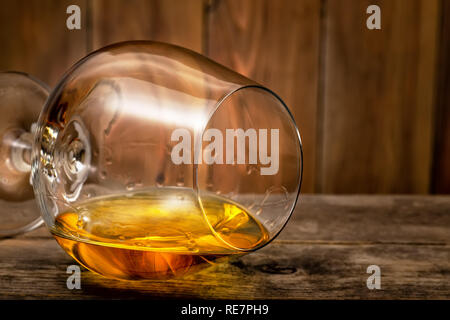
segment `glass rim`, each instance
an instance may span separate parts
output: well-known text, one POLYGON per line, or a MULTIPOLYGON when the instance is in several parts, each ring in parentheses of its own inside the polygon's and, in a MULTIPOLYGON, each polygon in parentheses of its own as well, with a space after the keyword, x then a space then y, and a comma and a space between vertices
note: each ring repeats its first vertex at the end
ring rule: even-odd
POLYGON ((204 124, 196 134, 198 134, 198 141, 202 141, 202 137, 205 132, 205 130, 215 114, 226 100, 236 93, 243 90, 253 88, 262 90, 271 95, 279 102, 280 102, 283 108, 287 113, 293 126, 297 139, 300 155, 300 159, 299 175, 297 183, 297 188, 294 200, 289 211, 287 218, 283 224, 275 234, 271 236, 269 240, 258 246, 246 249, 247 248, 240 248, 233 245, 225 240, 217 233, 207 217, 200 195, 201 190, 199 189, 198 180, 198 168, 199 164, 193 163, 193 188, 204 217, 211 231, 217 238, 228 246, 243 253, 258 250, 270 244, 283 230, 292 216, 298 202, 303 178, 303 147, 300 133, 297 125, 291 112, 280 96, 270 89, 260 84, 248 84, 239 86, 226 94, 215 104, 207 119, 204 124))

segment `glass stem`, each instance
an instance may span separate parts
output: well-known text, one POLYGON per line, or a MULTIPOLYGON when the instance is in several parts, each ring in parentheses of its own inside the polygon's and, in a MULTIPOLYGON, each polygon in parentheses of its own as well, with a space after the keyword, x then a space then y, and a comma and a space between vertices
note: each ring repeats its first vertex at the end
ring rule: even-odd
POLYGON ((17 171, 24 172, 31 172, 31 152, 33 140, 35 124, 34 122, 31 127, 31 132, 27 131, 22 132, 12 143, 11 148, 11 162, 14 167, 17 171))

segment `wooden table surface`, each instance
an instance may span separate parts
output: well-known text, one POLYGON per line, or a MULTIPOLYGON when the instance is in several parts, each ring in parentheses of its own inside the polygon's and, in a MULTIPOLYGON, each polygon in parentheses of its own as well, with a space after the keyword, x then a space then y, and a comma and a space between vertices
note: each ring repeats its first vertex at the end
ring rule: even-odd
POLYGON ((402 299, 430 298, 450 299, 450 196, 356 196, 302 195, 298 206, 291 220, 278 238, 268 246, 231 263, 223 263, 181 279, 161 281, 125 281, 109 280, 85 270, 81 273, 81 290, 68 290, 66 284, 67 277, 66 268, 75 263, 56 243, 45 228, 14 238, 0 240, 0 299, 74 299, 135 298, 146 299, 159 298, 254 299, 383 299, 387 298, 402 299), (365 283, 370 275, 365 272, 369 265, 378 265, 381 270, 381 290, 369 290, 365 283))

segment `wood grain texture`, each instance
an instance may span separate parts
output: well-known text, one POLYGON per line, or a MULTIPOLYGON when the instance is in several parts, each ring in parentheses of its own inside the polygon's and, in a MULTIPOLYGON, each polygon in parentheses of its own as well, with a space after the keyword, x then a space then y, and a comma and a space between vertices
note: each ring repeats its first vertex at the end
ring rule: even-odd
POLYGON ((0 15, 0 42, 2 46, 0 53, 0 70, 4 71, 11 70, 29 73, 53 87, 62 76, 64 72, 87 53, 86 46, 86 36, 87 32, 85 15, 87 7, 87 0, 63 0, 59 1, 49 0, 20 0, 16 1, 2 1, 0 15), (82 13, 81 22, 82 26, 81 30, 68 30, 66 26, 66 20, 68 16, 66 12, 67 7, 73 4, 78 5, 82 13))
POLYGON ((439 22, 439 1, 405 0, 368 1, 331 0, 326 2, 326 21, 324 99, 323 138, 320 190, 327 193, 428 193, 430 186, 433 132, 433 101, 437 44, 437 30, 439 22), (379 4, 382 14, 382 30, 368 30, 366 26, 366 8, 371 4, 379 4))
POLYGON ((349 196, 329 195, 314 196, 300 195, 299 203, 286 228, 280 236, 279 240, 317 241, 335 244, 342 243, 365 244, 444 244, 450 242, 450 196, 413 196, 399 195, 395 196, 373 195, 353 195, 349 196))
POLYGON ((319 35, 320 15, 320 0, 292 1, 269 1, 247 0, 243 1, 221 0, 211 2, 208 12, 208 24, 206 52, 211 58, 264 85, 273 90, 280 95, 293 114, 302 136, 304 151, 304 170, 302 192, 313 192, 316 158, 316 112, 318 88, 319 35))
POLYGON ((113 0, 93 0, 91 4, 92 18, 92 34, 93 50, 116 42, 134 40, 150 40, 166 42, 186 47, 198 52, 202 51, 203 22, 203 0, 191 0, 187 1, 171 0, 133 0, 129 1, 113 0))
POLYGON ((43 228, 24 236, 0 241, 0 299, 22 298, 53 299, 108 299, 112 298, 133 299, 215 298, 220 299, 359 299, 414 298, 433 299, 450 299, 450 197, 414 196, 303 196, 293 218, 278 239, 265 248, 230 263, 219 264, 196 274, 180 279, 165 281, 126 282, 105 279, 86 270, 82 272, 81 290, 67 290, 66 285, 66 267, 74 263, 43 228), (382 273, 381 290, 367 290, 366 285, 366 267, 372 264, 379 265, 382 273))
POLYGON ((442 1, 442 22, 440 32, 440 53, 438 73, 437 94, 437 103, 435 125, 436 123, 435 138, 434 161, 432 188, 432 192, 450 194, 450 58, 450 1, 442 1))
POLYGON ((15 70, 30 73, 53 87, 69 67, 91 50, 118 41, 142 39, 170 42, 201 52, 274 90, 281 96, 293 113, 302 135, 304 148, 304 173, 303 192, 348 193, 450 193, 450 159, 449 36, 449 1, 429 0, 303 0, 299 1, 249 0, 129 0, 19 0, 3 2, 0 12, 0 70, 15 70), (366 9, 369 4, 378 4, 382 11, 382 31, 366 30, 366 9), (69 4, 78 4, 82 11, 82 30, 68 31, 65 24, 67 18, 66 9, 69 4), (433 97, 437 89, 437 100, 433 97))

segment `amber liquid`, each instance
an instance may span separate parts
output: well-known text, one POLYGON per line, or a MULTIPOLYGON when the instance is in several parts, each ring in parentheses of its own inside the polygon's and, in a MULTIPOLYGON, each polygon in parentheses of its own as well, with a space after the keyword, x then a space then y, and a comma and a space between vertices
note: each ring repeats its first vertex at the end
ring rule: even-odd
POLYGON ((202 209, 192 191, 184 188, 158 188, 144 192, 139 192, 99 198, 79 204, 73 210, 58 215, 52 232, 58 242, 72 257, 89 270, 110 278, 125 279, 154 279, 169 278, 186 274, 214 264, 220 259, 239 255, 246 251, 254 249, 266 243, 269 239, 268 232, 250 213, 237 204, 215 195, 202 196, 202 209))

